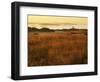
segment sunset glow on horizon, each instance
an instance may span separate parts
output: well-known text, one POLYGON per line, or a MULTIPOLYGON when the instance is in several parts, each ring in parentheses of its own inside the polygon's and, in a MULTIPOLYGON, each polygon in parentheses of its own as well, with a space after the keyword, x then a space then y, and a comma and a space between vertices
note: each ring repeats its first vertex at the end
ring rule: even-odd
MULTIPOLYGON (((47 25, 83 25, 86 26, 86 27, 83 28, 87 28, 87 25, 88 25, 88 18, 87 17, 74 17, 74 16, 35 16, 35 15, 30 15, 28 16, 28 27, 34 27, 35 25, 37 28, 41 28, 41 24, 42 26, 47 26, 47 25), (38 25, 36 26, 36 25, 38 25), (38 27, 37 27, 38 26, 38 27)), ((61 27, 56 27, 56 28, 61 28, 61 27)), ((68 27, 65 27, 68 28, 68 27)), ((49 28, 49 27, 48 28, 49 28)), ((63 27, 62 28, 63 28, 63 27)), ((81 28, 81 27, 80 28, 81 28)))

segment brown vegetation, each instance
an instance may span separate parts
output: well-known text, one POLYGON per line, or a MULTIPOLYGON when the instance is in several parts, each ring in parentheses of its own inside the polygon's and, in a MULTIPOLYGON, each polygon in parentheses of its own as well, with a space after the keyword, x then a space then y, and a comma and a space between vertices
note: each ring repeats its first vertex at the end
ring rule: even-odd
POLYGON ((36 33, 36 34, 33 32, 28 32, 28 66, 39 66, 56 65, 66 65, 83 64, 87 64, 87 30, 83 31, 79 30, 72 31, 74 30, 68 30, 70 31, 60 32, 50 32, 36 33))

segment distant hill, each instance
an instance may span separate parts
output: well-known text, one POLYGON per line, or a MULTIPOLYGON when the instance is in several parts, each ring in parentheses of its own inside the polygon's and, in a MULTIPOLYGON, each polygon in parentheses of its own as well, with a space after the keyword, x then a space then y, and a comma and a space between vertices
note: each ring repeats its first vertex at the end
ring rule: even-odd
POLYGON ((32 32, 34 31, 38 31, 40 30, 34 27, 30 28, 32 27, 28 27, 28 31, 32 32))
POLYGON ((31 32, 49 32, 62 31, 70 31, 68 30, 73 31, 77 31, 78 30, 85 31, 87 29, 78 29, 74 28, 68 29, 51 29, 43 27, 44 28, 39 29, 35 27, 28 27, 28 31, 31 32))
POLYGON ((44 27, 40 29, 33 27, 28 27, 28 31, 33 32, 54 32, 54 30, 47 28, 44 27))
POLYGON ((41 28, 40 31, 45 32, 54 32, 54 30, 47 28, 43 27, 45 28, 41 28))

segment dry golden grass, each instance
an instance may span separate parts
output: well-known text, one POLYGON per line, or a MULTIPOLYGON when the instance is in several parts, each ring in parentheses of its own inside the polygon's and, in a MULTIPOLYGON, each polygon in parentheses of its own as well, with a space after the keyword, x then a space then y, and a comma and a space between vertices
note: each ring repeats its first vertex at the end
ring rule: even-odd
POLYGON ((28 35, 28 66, 39 66, 56 65, 66 65, 83 64, 87 64, 87 31, 83 31, 79 30, 77 31, 68 31, 60 33, 56 32, 49 32, 34 34, 33 32, 29 32, 28 35))

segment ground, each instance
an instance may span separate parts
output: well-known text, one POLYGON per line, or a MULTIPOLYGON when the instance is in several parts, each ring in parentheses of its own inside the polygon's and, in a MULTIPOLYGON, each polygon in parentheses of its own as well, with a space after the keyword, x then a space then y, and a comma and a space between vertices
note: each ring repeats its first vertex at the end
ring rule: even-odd
POLYGON ((87 30, 78 30, 72 31, 74 30, 68 30, 70 31, 52 32, 28 32, 28 66, 40 66, 57 65, 69 65, 82 64, 86 64, 89 62, 87 62, 88 60, 87 55, 88 57, 87 50, 87 30))

